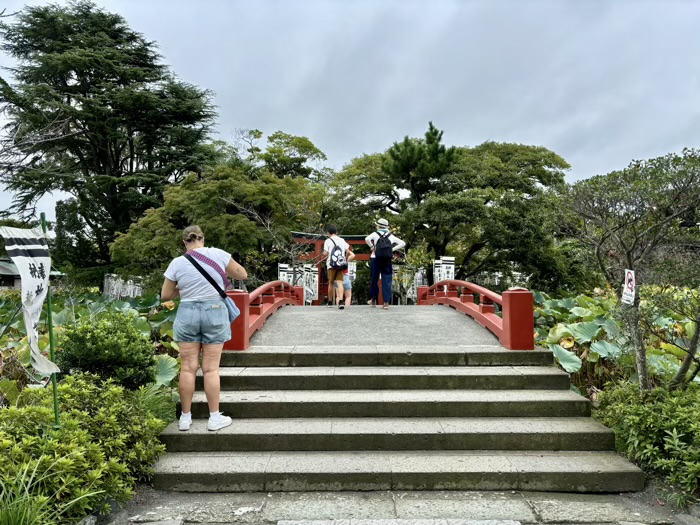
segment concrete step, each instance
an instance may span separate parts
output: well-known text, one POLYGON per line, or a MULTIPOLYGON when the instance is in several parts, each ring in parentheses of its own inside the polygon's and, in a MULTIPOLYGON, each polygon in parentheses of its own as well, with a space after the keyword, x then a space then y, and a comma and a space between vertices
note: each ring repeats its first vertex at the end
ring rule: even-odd
MULTIPOLYGON (((568 390, 570 384, 569 375, 557 368, 541 366, 459 367, 375 367, 229 367, 221 369, 221 389, 226 390, 277 390, 380 389, 481 389, 568 390)), ((203 376, 197 376, 197 389, 203 390, 203 376)))
POLYGON ((196 492, 308 491, 407 490, 513 490, 575 492, 621 492, 643 490, 645 477, 642 471, 614 452, 562 452, 540 451, 524 452, 502 451, 413 451, 277 452, 204 452, 170 453, 163 456, 155 466, 154 485, 155 489, 196 492))
MULTIPOLYGON (((274 390, 240 392, 222 392, 220 398, 220 410, 236 418, 375 417, 582 417, 590 415, 590 404, 587 399, 570 391, 558 390, 298 390, 283 391, 274 390)), ((196 392, 193 399, 192 413, 195 418, 207 418, 209 413, 204 392, 196 392)))
POLYGON ((231 426, 216 432, 208 432, 205 419, 195 420, 189 432, 180 432, 175 421, 160 435, 169 452, 247 451, 420 450, 614 450, 614 432, 591 418, 547 418, 366 418, 262 419, 237 419, 231 426))
POLYGON ((460 346, 401 345, 397 346, 364 345, 356 346, 252 346, 247 351, 229 351, 222 353, 221 366, 246 367, 270 367, 295 366, 299 367, 348 366, 532 366, 553 366, 553 356, 550 350, 539 349, 528 351, 511 351, 499 346, 468 345, 460 346))

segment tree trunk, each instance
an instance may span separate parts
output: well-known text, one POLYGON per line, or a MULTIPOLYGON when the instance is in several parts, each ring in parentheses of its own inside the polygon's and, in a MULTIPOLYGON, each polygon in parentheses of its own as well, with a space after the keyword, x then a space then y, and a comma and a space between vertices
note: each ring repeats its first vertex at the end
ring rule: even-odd
POLYGON ((631 339, 632 345, 635 351, 636 357, 636 369, 639 380, 641 390, 650 390, 645 347, 640 323, 639 298, 636 296, 634 305, 621 304, 621 315, 627 326, 631 339))
POLYGON ((695 359, 700 341, 700 316, 697 316, 695 320, 696 329, 690 342, 688 352, 681 366, 676 374, 669 384, 669 389, 674 390, 685 385, 690 379, 686 377, 691 366, 695 359))

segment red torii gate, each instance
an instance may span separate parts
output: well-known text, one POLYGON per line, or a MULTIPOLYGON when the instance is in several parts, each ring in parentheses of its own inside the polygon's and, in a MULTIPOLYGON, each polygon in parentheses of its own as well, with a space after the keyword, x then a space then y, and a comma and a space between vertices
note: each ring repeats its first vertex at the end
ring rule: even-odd
MULTIPOLYGON (((328 282, 323 270, 325 261, 320 261, 323 250, 323 244, 328 237, 324 235, 300 232, 291 232, 296 243, 313 245, 314 251, 301 257, 302 260, 308 260, 319 261, 318 265, 318 297, 319 299, 312 301, 312 305, 320 305, 323 297, 327 295, 328 287, 328 282)), ((366 235, 342 235, 341 237, 351 246, 367 246, 365 239, 366 235)), ((355 261, 367 261, 371 258, 369 253, 358 253, 353 250, 355 254, 355 261)))

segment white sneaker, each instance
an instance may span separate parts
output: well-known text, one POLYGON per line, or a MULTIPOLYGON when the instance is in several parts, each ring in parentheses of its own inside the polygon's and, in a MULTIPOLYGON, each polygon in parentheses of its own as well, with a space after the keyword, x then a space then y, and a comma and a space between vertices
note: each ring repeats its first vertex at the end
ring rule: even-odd
POLYGON ((227 427, 232 424, 232 418, 224 415, 220 412, 216 412, 218 413, 210 414, 208 422, 208 431, 216 431, 221 429, 227 427))
POLYGON ((188 431, 190 428, 192 424, 192 417, 191 413, 187 414, 182 413, 179 420, 179 430, 182 431, 188 431))

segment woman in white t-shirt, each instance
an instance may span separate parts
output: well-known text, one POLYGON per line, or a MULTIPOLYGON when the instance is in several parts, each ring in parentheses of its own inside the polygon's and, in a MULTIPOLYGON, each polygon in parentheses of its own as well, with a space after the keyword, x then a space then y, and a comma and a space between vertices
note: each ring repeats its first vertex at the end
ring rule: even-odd
MULTIPOLYGON (((184 431, 189 430, 192 423, 191 407, 200 355, 202 353, 202 369, 204 376, 204 387, 210 411, 208 429, 214 431, 230 425, 233 420, 219 411, 220 389, 219 367, 223 344, 231 338, 231 328, 228 318, 228 312, 223 300, 216 289, 187 258, 181 256, 174 259, 167 268, 161 294, 161 300, 169 300, 179 295, 181 299, 174 325, 174 339, 178 343, 181 360, 181 369, 179 381, 180 397, 182 413, 179 422, 179 430, 184 431)), ((247 272, 224 250, 204 247, 204 236, 199 226, 190 226, 183 231, 183 240, 187 251, 212 278, 225 290, 229 286, 228 277, 240 280, 247 279, 247 272)))

